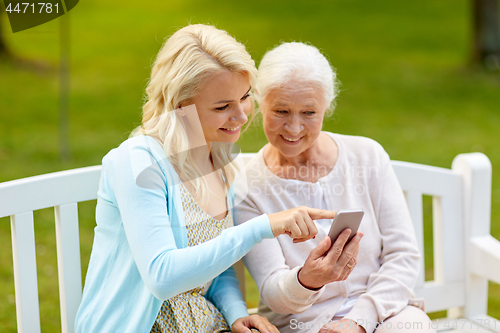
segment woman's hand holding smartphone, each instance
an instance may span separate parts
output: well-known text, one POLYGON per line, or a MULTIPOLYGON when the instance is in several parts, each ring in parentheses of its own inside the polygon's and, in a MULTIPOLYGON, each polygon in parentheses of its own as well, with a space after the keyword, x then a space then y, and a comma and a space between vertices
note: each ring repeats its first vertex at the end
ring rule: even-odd
POLYGON ((337 213, 329 234, 333 237, 334 241, 329 236, 325 237, 309 255, 304 264, 298 273, 298 281, 305 287, 309 289, 318 289, 328 283, 345 280, 355 267, 359 248, 359 242, 363 236, 363 232, 357 232, 364 212, 358 211, 341 212, 337 213), (337 226, 334 225, 338 222, 337 226))

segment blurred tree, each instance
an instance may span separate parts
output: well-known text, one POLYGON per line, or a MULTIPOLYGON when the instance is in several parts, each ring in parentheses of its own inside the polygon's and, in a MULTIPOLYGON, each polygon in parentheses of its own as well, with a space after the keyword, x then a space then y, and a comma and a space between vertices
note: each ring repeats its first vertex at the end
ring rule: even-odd
POLYGON ((29 59, 17 54, 9 47, 5 38, 3 27, 3 21, 5 18, 5 8, 2 1, 0 1, 0 60, 3 60, 13 64, 17 68, 29 70, 41 74, 48 74, 54 70, 54 66, 47 62, 43 60, 39 59, 29 59))
POLYGON ((499 15, 499 9, 498 0, 473 0, 473 15, 474 21, 473 44, 472 62, 484 65, 488 70, 496 70, 500 69, 500 38, 499 15))
POLYGON ((1 4, 0 6, 0 58, 7 57, 9 57, 11 54, 7 46, 6 41, 5 41, 3 32, 2 27, 3 14, 5 10, 3 6, 1 4))

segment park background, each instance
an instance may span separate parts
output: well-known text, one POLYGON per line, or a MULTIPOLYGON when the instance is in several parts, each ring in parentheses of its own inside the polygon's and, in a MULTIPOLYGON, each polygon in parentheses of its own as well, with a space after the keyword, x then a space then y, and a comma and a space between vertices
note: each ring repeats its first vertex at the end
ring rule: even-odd
MULTIPOLYGON (((86 0, 79 3, 69 14, 70 75, 69 106, 69 158, 61 159, 58 138, 60 34, 60 19, 13 35, 4 12, 1 29, 8 46, 18 60, 1 59, 0 64, 0 182, 51 172, 100 164, 103 156, 126 139, 133 128, 140 124, 142 103, 151 65, 165 38, 181 27, 191 23, 211 24, 227 31, 245 45, 257 64, 267 50, 283 41, 307 41, 322 50, 336 69, 342 85, 335 114, 324 122, 324 130, 373 138, 383 145, 391 158, 449 168, 454 157, 460 153, 483 151, 493 164, 492 234, 500 239, 500 179, 498 175, 500 164, 499 136, 500 120, 500 74, 470 64, 472 49, 472 5, 470 0, 412 1, 386 0, 267 1, 257 0, 251 2, 176 0, 140 2, 127 0, 86 0)), ((60 330, 54 219, 52 210, 35 211, 35 229, 42 332, 56 332, 60 330)), ((0 332, 16 332, 14 289, 9 219, 3 217, 0 221, 0 332)), ((93 238, 95 201, 80 205, 80 225, 83 277, 86 271, 93 238)), ((241 137, 239 144, 245 152, 258 151, 266 142, 259 120, 241 137)), ((432 279, 432 240, 431 199, 425 197, 426 278, 432 279)), ((489 314, 500 319, 500 286, 490 283, 489 314)), ((247 300, 250 307, 257 306, 258 294, 252 281, 247 281, 247 300)))

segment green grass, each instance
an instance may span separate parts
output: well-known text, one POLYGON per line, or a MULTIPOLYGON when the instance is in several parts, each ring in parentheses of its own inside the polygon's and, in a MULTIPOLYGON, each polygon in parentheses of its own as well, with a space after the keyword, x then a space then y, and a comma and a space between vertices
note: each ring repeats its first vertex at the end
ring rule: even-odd
MULTIPOLYGON (((492 234, 500 239, 500 179, 498 175, 500 164, 497 130, 500 124, 500 75, 466 67, 470 51, 470 0, 456 0, 405 2, 393 0, 372 1, 362 0, 264 2, 259 0, 248 3, 228 1, 159 1, 143 3, 112 0, 82 0, 71 13, 71 87, 70 142, 72 157, 68 162, 59 162, 57 137, 58 105, 58 74, 40 75, 0 62, 0 182, 60 170, 98 164, 108 151, 119 144, 140 121, 140 107, 151 64, 165 37, 188 23, 209 23, 226 30, 245 44, 257 63, 267 50, 281 41, 307 41, 318 47, 328 56, 342 83, 342 90, 334 116, 325 121, 324 129, 340 133, 367 136, 379 141, 394 159, 448 167, 456 154, 474 151, 484 152, 491 160, 493 168, 492 234)), ((36 212, 36 237, 42 324, 42 332, 59 331, 59 306, 57 296, 57 271, 53 214, 49 209, 36 212)), ((8 42, 17 54, 45 61, 56 66, 59 58, 58 20, 13 35, 2 16, 8 42)), ((16 332, 14 294, 9 220, 3 217, 0 222, 0 332, 16 332)), ((80 205, 80 223, 82 258, 85 272, 92 243, 95 202, 80 205)), ((239 142, 244 151, 257 151, 266 141, 257 121, 239 142)), ((500 287, 490 284, 489 314, 500 319, 500 287)), ((426 242, 427 276, 432 277, 432 242, 426 242)), ((255 306, 259 295, 250 281, 247 286, 249 306, 255 306)), ((426 221, 426 239, 431 239, 430 229, 426 221)))

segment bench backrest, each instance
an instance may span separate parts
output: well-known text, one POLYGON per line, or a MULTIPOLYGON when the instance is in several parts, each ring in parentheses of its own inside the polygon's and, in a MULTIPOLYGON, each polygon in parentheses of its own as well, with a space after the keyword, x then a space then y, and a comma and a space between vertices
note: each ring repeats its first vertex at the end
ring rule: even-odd
MULTIPOLYGON (((60 299, 62 332, 73 332, 75 315, 81 300, 82 288, 78 220, 78 202, 96 199, 101 167, 95 166, 22 179, 0 184, 0 217, 11 216, 11 223, 18 332, 40 333, 40 319, 34 234, 33 210, 54 207, 60 299)), ((443 310, 465 306, 465 240, 471 235, 472 221, 489 234, 489 219, 491 191, 491 166, 485 154, 461 154, 454 159, 453 170, 410 163, 393 161, 393 165, 405 195, 415 228, 420 249, 423 254, 423 218, 422 195, 433 196, 434 277, 433 281, 424 281, 424 255, 421 260, 421 271, 416 290, 417 295, 425 298, 427 312, 443 310)), ((253 154, 244 154, 245 160, 253 154)))
POLYGON ((464 218, 462 208, 462 177, 458 174, 449 169, 440 168, 404 162, 393 162, 393 166, 405 196, 417 237, 419 249, 421 254, 420 271, 416 287, 416 293, 418 297, 423 297, 426 302, 426 310, 430 312, 463 306, 465 301, 464 294, 465 266, 464 259, 465 255, 464 236, 464 218), (425 282, 425 272, 423 202, 423 195, 432 196, 432 221, 434 250, 433 255, 433 264, 434 280, 425 282))
POLYGON ((33 211, 46 208, 54 207, 55 213, 55 221, 59 288, 62 332, 73 332, 75 315, 81 300, 82 289, 78 219, 78 202, 96 199, 101 170, 101 166, 96 166, 42 175, 8 182, 0 184, 0 217, 10 216, 12 239, 16 307, 18 332, 40 333, 40 319, 35 246, 33 211))

